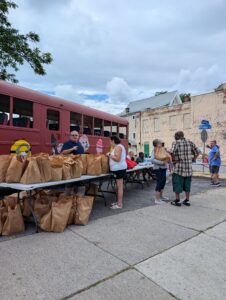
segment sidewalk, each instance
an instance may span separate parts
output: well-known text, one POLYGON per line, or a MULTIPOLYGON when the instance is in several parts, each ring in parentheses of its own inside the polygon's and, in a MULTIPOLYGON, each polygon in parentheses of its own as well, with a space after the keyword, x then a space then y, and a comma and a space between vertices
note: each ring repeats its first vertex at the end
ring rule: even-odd
MULTIPOLYGON (((175 207, 169 204, 158 206, 150 206, 130 211, 126 211, 106 217, 93 219, 86 227, 72 226, 61 234, 40 233, 11 240, 0 242, 0 285, 0 300, 29 299, 94 299, 124 299, 163 299, 200 299, 211 300, 224 299, 226 294, 226 188, 221 188, 208 191, 204 193, 192 195, 192 207, 175 207)), ((142 196, 148 195, 143 192, 142 196)))

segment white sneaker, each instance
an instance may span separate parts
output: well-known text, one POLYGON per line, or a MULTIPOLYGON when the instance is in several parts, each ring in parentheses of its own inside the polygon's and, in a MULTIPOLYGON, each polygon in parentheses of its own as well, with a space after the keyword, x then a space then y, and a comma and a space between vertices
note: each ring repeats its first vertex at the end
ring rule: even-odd
POLYGON ((165 202, 160 199, 155 199, 155 204, 162 205, 160 204, 165 204, 165 202))
POLYGON ((160 199, 163 201, 169 201, 169 198, 164 196, 163 195, 160 199))

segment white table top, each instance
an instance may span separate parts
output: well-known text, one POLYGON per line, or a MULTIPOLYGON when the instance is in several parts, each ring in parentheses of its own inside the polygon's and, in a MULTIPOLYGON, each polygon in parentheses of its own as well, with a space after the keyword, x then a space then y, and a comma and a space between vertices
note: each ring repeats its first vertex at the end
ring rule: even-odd
MULTIPOLYGON (((21 190, 27 191, 36 189, 40 188, 44 188, 63 184, 72 183, 97 179, 105 177, 111 176, 111 173, 107 173, 109 174, 102 174, 98 176, 94 176, 84 175, 79 178, 70 179, 70 180, 53 181, 42 183, 30 184, 10 183, 0 183, 0 188, 9 188, 23 191, 21 190)), ((149 164, 147 165, 138 165, 134 168, 126 171, 129 172, 127 173, 153 167, 153 166, 149 164)))

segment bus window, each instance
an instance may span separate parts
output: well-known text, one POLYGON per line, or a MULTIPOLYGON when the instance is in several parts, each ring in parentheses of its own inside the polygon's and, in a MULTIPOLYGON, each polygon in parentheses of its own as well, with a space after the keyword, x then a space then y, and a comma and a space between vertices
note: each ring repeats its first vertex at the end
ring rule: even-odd
POLYGON ((19 99, 17 98, 13 98, 13 126, 18 127, 33 128, 33 102, 26 100, 19 99))
POLYGON ((83 128, 83 134, 90 135, 94 134, 93 133, 93 117, 88 116, 84 115, 83 118, 83 123, 84 121, 83 128))
POLYGON ((113 122, 112 125, 112 136, 118 135, 118 124, 113 122))
POLYGON ((119 138, 123 139, 127 138, 127 127, 128 126, 124 125, 119 124, 119 138))
POLYGON ((5 95, 0 94, 0 125, 9 125, 10 113, 10 97, 5 95))
POLYGON ((109 121, 104 120, 104 136, 106 137, 110 137, 111 131, 111 122, 109 121))
POLYGON ((94 135, 96 136, 100 136, 102 135, 103 121, 103 120, 95 118, 94 121, 94 135))
POLYGON ((70 131, 74 131, 74 130, 78 132, 80 132, 82 123, 82 115, 78 113, 72 112, 70 114, 70 131))
POLYGON ((49 110, 47 110, 47 128, 50 130, 58 131, 60 126, 59 125, 60 116, 59 111, 49 110))

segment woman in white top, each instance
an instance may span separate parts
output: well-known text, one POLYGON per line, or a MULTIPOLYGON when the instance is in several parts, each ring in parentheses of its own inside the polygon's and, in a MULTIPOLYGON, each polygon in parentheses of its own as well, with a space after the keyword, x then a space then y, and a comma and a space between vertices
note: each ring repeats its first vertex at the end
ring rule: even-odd
POLYGON ((126 152, 125 148, 121 143, 120 139, 116 136, 113 136, 109 139, 111 139, 111 145, 113 149, 109 154, 108 152, 110 168, 111 171, 114 175, 116 179, 117 189, 117 203, 112 203, 111 208, 114 209, 121 209, 123 205, 122 200, 123 202, 123 180, 126 176, 126 171, 127 167, 126 160, 126 152))

